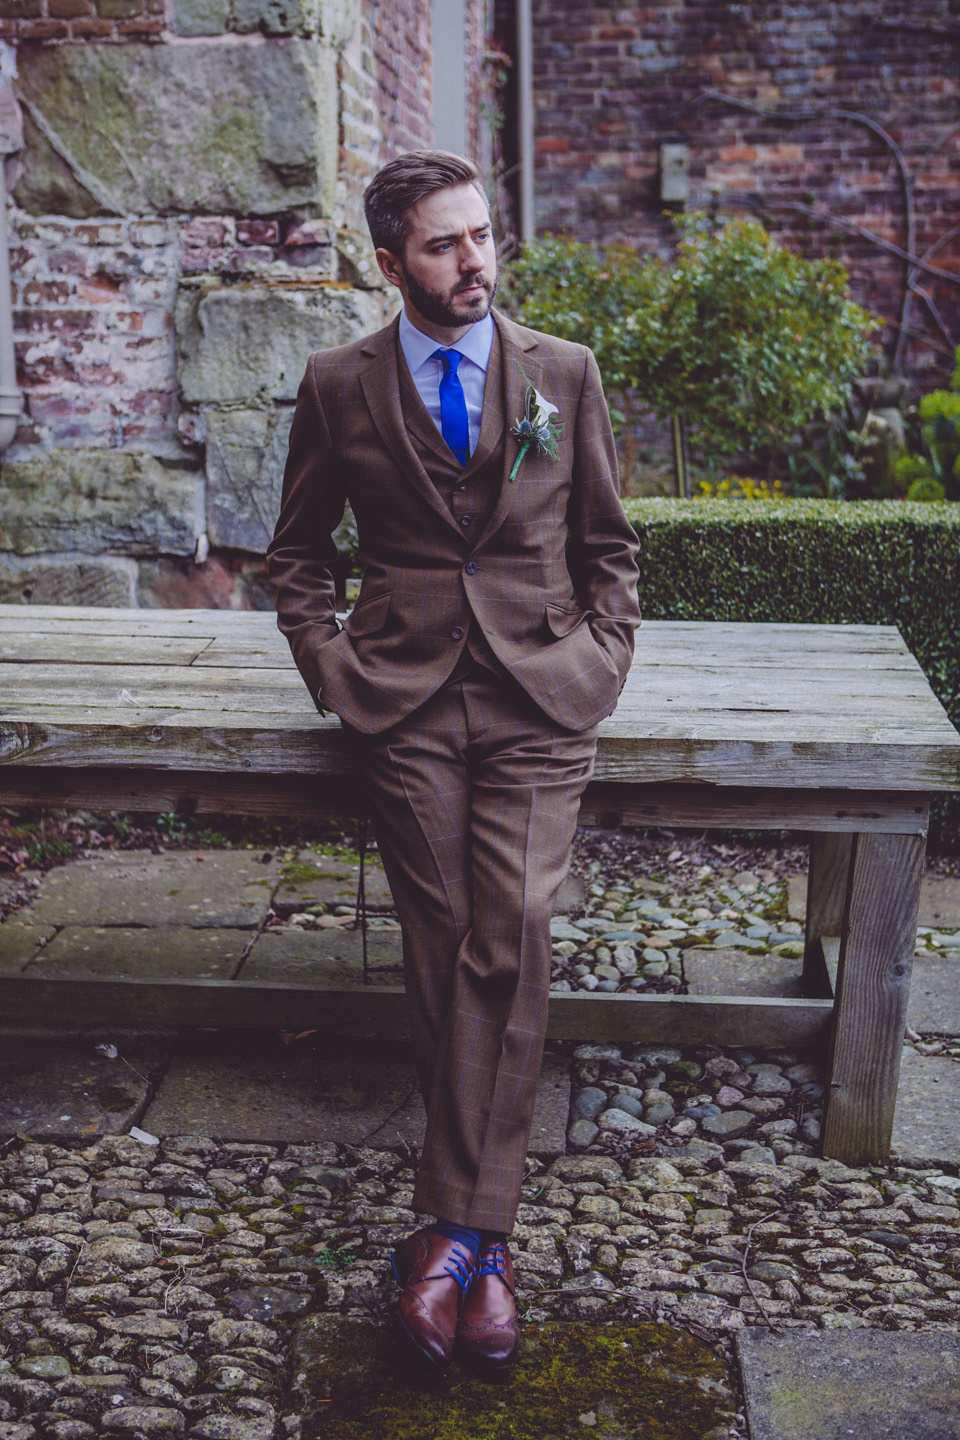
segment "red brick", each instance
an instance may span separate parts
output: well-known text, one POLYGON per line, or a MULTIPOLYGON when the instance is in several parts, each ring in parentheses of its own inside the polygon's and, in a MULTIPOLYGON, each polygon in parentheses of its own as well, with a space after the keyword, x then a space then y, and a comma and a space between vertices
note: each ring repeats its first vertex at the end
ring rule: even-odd
POLYGON ((154 40, 159 38, 163 35, 165 28, 163 21, 144 18, 136 20, 119 20, 115 26, 117 37, 127 39, 137 39, 154 40))
POLYGON ((57 20, 28 20, 19 25, 17 33, 19 39, 35 41, 48 41, 67 38, 69 33, 66 22, 57 20))
POLYGON ((19 21, 31 18, 38 18, 44 16, 42 0, 0 0, 0 18, 7 20, 19 21))
POLYGON ((237 220, 237 241, 242 245, 271 245, 279 242, 279 227, 278 222, 271 220, 254 219, 256 220, 237 220))
POLYGON ((202 246, 217 246, 224 243, 226 234, 224 222, 220 219, 206 218, 198 218, 189 221, 183 225, 180 233, 184 244, 195 249, 202 246))
POLYGON ((48 8, 48 13, 51 18, 72 19, 88 16, 93 13, 92 0, 47 0, 48 8))
POLYGON ((75 40, 82 39, 110 39, 114 33, 113 27, 109 21, 94 18, 72 20, 70 27, 71 38, 75 40))
POLYGON ((96 304, 109 303, 115 300, 124 293, 124 284, 102 275, 96 275, 78 285, 78 297, 96 304))
POLYGON ((35 279, 28 282, 23 288, 22 299, 24 304, 32 306, 43 302, 56 303, 70 299, 70 287, 63 281, 40 281, 35 279))

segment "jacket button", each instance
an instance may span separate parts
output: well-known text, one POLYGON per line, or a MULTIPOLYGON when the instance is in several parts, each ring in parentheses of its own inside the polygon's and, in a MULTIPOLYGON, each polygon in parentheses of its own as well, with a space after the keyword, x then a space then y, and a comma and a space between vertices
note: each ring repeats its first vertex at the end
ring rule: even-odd
POLYGON ((474 561, 470 560, 465 565, 466 574, 473 575, 477 572, 478 566, 474 561))
POLYGON ((456 641, 458 641, 463 638, 464 632, 462 627, 456 626, 451 632, 451 638, 456 641))

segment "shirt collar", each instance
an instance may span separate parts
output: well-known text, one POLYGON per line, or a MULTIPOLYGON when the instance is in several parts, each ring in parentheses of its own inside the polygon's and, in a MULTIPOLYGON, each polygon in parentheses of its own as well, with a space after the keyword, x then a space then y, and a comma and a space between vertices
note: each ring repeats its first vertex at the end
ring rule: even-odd
MULTIPOLYGON (((404 307, 399 318, 399 340, 412 377, 433 356, 438 347, 438 342, 420 331, 411 323, 404 307)), ((492 315, 488 313, 486 317, 472 326, 453 346, 440 348, 454 348, 475 364, 485 373, 488 368, 494 333, 494 324, 492 315)))

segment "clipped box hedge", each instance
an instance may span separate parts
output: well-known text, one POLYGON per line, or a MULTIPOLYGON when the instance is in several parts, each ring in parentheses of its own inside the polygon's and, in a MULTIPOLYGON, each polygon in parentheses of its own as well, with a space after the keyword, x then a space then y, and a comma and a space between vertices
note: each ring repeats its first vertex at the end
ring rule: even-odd
MULTIPOLYGON (((954 724, 960 727, 960 505, 870 501, 851 503, 820 500, 692 500, 644 498, 624 502, 640 539, 640 600, 644 615, 651 619, 896 624, 954 724)), ((960 798, 959 794, 936 801, 930 840, 941 846, 960 846, 960 798)))

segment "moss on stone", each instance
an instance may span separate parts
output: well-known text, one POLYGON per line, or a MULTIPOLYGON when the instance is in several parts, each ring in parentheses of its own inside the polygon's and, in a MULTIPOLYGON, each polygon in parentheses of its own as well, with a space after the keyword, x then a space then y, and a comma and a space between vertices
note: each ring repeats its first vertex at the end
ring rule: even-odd
POLYGON ((522 1359, 508 1382, 492 1386, 455 1365, 444 1383, 417 1380, 407 1350, 390 1329, 367 1322, 315 1317, 300 1327, 297 1369, 304 1387, 304 1440, 496 1440, 559 1440, 588 1434, 608 1440, 705 1440, 726 1432, 735 1414, 722 1360, 707 1345, 683 1331, 650 1324, 590 1324, 555 1322, 525 1326, 522 1359))

